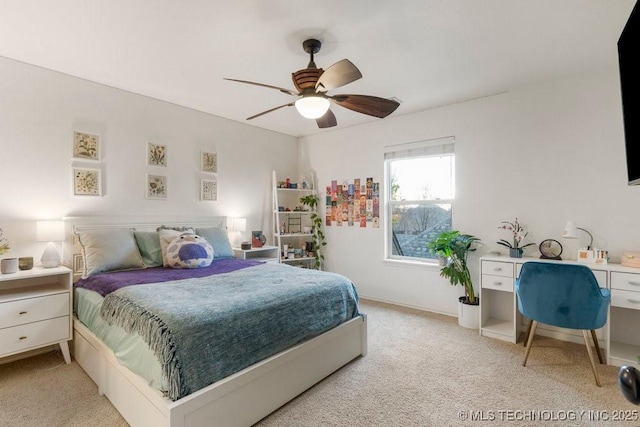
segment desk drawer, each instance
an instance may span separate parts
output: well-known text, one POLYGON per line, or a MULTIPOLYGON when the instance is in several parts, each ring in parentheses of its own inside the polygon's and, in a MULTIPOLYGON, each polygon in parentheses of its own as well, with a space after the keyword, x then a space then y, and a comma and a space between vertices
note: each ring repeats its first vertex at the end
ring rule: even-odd
POLYGON ((0 329, 34 322, 70 314, 69 299, 69 292, 39 297, 21 299, 0 304, 0 329))
POLYGON ((633 309, 640 310, 640 292, 634 292, 623 290, 615 289, 611 289, 611 305, 617 307, 621 307, 633 309))
POLYGON ((631 291, 640 292, 640 274, 615 272, 611 272, 611 289, 617 289, 631 291))
POLYGON ((482 274, 498 276, 508 277, 513 279, 513 266, 514 264, 510 262, 486 261, 482 261, 482 274))
POLYGON ((495 275, 483 274, 481 281, 481 287, 485 289, 491 289, 503 291, 508 292, 513 292, 514 288, 514 282, 512 277, 499 276, 495 275))
POLYGON ((69 315, 61 317, 43 321, 26 324, 0 330, 0 356, 46 345, 53 344, 70 339, 69 315))

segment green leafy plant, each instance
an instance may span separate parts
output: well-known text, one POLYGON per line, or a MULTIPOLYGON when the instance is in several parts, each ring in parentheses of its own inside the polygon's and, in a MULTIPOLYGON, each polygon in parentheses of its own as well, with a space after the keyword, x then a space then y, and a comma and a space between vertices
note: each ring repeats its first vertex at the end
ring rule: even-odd
POLYGON ((313 246, 314 246, 313 250, 315 261, 315 268, 319 270, 324 260, 324 256, 321 251, 322 247, 326 246, 325 236, 322 227, 322 218, 317 213, 317 207, 320 199, 314 194, 310 194, 300 198, 300 202, 304 205, 309 207, 312 212, 310 216, 311 222, 311 230, 313 246))
POLYGON ((480 239, 474 236, 467 234, 460 234, 460 231, 453 230, 440 233, 435 239, 427 243, 427 247, 432 254, 438 256, 441 265, 440 276, 449 279, 451 286, 461 285, 465 291, 466 303, 474 305, 478 305, 478 299, 475 295, 471 275, 467 266, 467 259, 468 253, 475 250, 474 244, 480 243, 480 239))
POLYGON ((0 227, 0 255, 4 254, 10 250, 10 246, 8 241, 3 235, 3 231, 0 227))

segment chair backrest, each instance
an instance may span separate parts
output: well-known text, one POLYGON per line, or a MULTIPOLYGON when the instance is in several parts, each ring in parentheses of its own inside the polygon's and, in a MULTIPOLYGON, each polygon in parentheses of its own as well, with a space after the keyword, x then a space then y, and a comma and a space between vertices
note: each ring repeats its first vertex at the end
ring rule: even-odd
POLYGON ((592 271, 586 266, 580 265, 544 262, 525 262, 516 283, 516 290, 519 310, 524 316, 542 323, 555 326, 574 329, 596 329, 605 325, 607 317, 607 309, 610 299, 610 294, 608 290, 600 288, 592 271))

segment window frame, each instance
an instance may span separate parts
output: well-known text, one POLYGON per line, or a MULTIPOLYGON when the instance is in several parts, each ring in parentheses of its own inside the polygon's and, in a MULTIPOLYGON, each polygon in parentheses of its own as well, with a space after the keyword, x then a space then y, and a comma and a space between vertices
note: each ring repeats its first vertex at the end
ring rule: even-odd
POLYGON ((384 223, 385 232, 384 259, 388 261, 396 261, 434 265, 438 263, 437 259, 393 254, 393 209, 399 206, 416 205, 420 206, 439 205, 450 205, 451 217, 451 229, 453 229, 453 215, 455 200, 455 156, 454 137, 445 137, 431 140, 420 141, 412 143, 392 145, 385 147, 384 160, 384 180, 385 184, 384 197, 384 209, 386 213, 384 223), (428 199, 395 201, 391 200, 390 170, 392 161, 399 160, 417 158, 440 157, 452 157, 452 170, 451 191, 452 199, 428 199))

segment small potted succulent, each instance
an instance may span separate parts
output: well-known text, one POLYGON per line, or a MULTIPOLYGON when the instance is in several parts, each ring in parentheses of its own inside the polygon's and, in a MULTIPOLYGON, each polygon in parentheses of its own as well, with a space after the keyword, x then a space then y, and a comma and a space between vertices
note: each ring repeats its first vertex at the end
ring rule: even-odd
POLYGON ((509 256, 515 258, 522 258, 524 248, 535 245, 535 243, 522 244, 523 240, 528 236, 528 232, 525 232, 524 227, 519 222, 517 218, 513 222, 503 221, 498 228, 504 230, 511 232, 512 236, 512 241, 501 239, 496 243, 509 249, 509 256))

